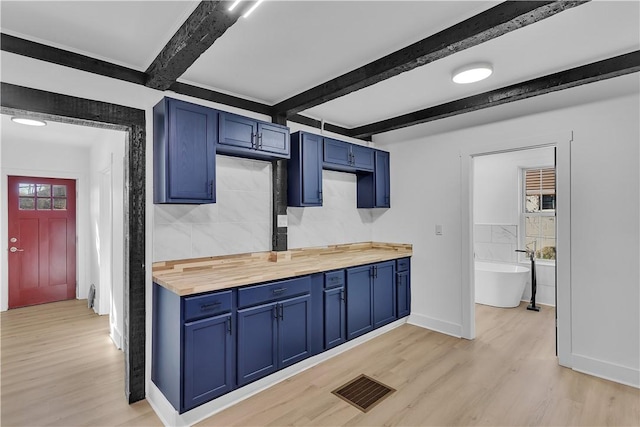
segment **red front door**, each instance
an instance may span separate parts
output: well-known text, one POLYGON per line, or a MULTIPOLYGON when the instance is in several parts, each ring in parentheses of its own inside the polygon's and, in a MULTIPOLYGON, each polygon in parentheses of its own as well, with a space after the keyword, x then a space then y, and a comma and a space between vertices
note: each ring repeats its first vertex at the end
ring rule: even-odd
POLYGON ((75 298, 76 284, 76 232, 75 219, 76 213, 75 180, 8 176, 8 232, 9 262, 8 266, 9 280, 9 308, 19 307, 75 298))

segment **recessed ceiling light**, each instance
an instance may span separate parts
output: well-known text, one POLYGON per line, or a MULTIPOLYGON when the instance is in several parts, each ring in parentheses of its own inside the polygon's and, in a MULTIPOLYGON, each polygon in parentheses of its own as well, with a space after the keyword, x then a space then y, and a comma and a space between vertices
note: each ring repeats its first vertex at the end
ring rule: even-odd
POLYGON ((259 0, 242 16, 245 18, 246 18, 265 0, 259 0))
POLYGON ((454 71, 452 79, 455 83, 462 84, 473 83, 485 79, 491 75, 493 71, 491 64, 487 63, 475 63, 460 68, 454 71))
POLYGON ((20 124, 32 126, 45 126, 46 122, 44 121, 33 119, 22 117, 11 117, 12 121, 20 124))

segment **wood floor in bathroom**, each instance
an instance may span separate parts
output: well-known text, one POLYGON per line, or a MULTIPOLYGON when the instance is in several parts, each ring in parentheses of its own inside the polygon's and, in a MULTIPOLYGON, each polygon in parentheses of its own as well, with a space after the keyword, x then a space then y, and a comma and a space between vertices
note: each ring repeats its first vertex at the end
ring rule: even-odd
MULTIPOLYGON (((478 305, 477 310, 477 340, 461 340, 409 325, 402 326, 302 373, 201 422, 203 426, 312 425, 316 426, 447 425, 640 425, 640 390, 575 372, 558 366, 554 353, 553 309, 544 306, 540 313, 529 312, 522 307, 514 309, 497 309, 478 305), (395 388, 396 392, 365 414, 333 395, 331 391, 362 373, 395 388)), ((148 426, 161 424, 146 401, 127 406, 124 396, 123 355, 114 348, 108 337, 108 318, 93 314, 83 301, 69 301, 3 312, 0 317, 2 332, 0 425, 5 426, 104 426, 121 425, 148 426)))

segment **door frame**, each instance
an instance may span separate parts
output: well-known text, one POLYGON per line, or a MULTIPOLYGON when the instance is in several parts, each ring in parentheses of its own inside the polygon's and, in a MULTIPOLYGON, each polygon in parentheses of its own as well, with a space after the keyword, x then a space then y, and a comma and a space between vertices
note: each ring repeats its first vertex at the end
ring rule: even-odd
POLYGON ((534 135, 521 139, 507 139, 464 149, 460 151, 461 171, 461 274, 461 290, 462 338, 475 339, 475 290, 473 284, 475 278, 473 248, 473 157, 490 154, 547 147, 552 146, 556 147, 556 176, 557 194, 556 225, 557 241, 556 280, 557 352, 559 364, 566 367, 572 367, 571 312, 571 240, 570 236, 571 200, 570 176, 572 131, 534 135))
POLYGON ((44 120, 124 131, 127 135, 125 143, 125 219, 125 258, 124 319, 123 342, 125 357, 125 396, 130 404, 145 398, 146 349, 146 298, 145 281, 146 277, 145 254, 146 237, 145 232, 146 213, 145 209, 146 165, 146 119, 144 110, 93 100, 30 88, 2 82, 0 94, 0 113, 11 115, 21 115, 44 120))

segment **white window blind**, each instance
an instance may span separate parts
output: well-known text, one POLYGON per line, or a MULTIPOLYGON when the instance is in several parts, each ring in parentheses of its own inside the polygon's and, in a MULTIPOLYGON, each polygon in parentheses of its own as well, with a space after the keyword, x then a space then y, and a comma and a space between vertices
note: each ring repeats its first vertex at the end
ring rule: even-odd
POLYGON ((556 179, 555 168, 545 168, 543 169, 530 169, 525 171, 526 189, 526 195, 555 195, 556 179))

